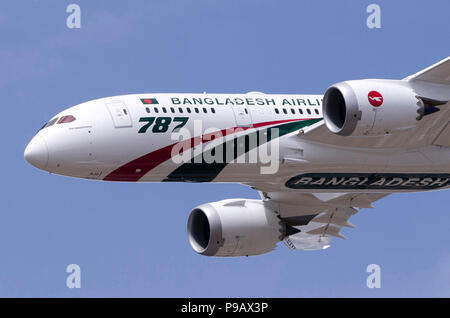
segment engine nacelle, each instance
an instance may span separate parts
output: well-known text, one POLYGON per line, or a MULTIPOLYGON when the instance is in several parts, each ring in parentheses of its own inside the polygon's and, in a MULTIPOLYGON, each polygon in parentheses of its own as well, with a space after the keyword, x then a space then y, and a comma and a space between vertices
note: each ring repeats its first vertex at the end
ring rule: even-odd
POLYGON ((412 88, 405 81, 393 80, 385 80, 367 79, 342 82, 333 85, 325 92, 323 103, 323 114, 325 122, 329 130, 337 135, 347 136, 351 135, 356 136, 389 134, 396 131, 409 129, 415 127, 418 122, 424 115, 424 104, 422 100, 418 98, 412 88))
POLYGON ((230 199, 204 204, 197 207, 192 211, 189 217, 187 227, 188 236, 191 247, 199 254, 210 256, 243 256, 263 254, 273 250, 277 244, 283 237, 283 226, 274 212, 265 206, 261 200, 235 199, 230 199))

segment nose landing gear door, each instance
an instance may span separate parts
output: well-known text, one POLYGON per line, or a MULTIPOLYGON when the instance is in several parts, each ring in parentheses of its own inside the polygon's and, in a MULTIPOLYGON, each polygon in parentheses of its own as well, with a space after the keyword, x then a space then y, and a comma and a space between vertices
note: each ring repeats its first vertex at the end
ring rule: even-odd
POLYGON ((107 103, 106 106, 112 118, 115 128, 119 128, 132 127, 132 120, 128 109, 124 103, 119 101, 115 102, 107 103))

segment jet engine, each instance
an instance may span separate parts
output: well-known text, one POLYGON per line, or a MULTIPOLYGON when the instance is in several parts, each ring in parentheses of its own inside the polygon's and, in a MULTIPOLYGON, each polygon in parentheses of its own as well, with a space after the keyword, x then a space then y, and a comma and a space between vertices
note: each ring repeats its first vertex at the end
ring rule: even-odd
POLYGON ((300 231, 288 225, 283 224, 274 211, 264 206, 262 200, 236 199, 229 199, 216 202, 208 203, 198 206, 190 213, 187 226, 188 237, 191 247, 199 254, 210 256, 245 256, 262 254, 273 250, 276 246, 278 242, 286 236, 300 231))
POLYGON ((418 97, 407 81, 367 79, 341 82, 330 86, 324 95, 323 106, 323 114, 326 125, 331 132, 344 136, 359 136, 388 134, 396 131, 414 128, 422 117, 439 109, 427 104, 425 99, 418 97))

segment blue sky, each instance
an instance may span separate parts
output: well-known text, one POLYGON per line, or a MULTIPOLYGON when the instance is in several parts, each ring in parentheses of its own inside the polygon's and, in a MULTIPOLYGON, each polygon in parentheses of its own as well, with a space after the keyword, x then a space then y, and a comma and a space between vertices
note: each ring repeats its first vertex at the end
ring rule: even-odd
POLYGON ((71 1, 4 1, 0 6, 0 94, 2 102, 1 131, 3 172, 0 184, 0 296, 7 297, 95 297, 315 297, 450 296, 449 191, 393 195, 375 203, 375 209, 361 211, 351 219, 358 228, 342 230, 347 240, 334 239, 328 251, 292 252, 282 245, 272 253, 250 258, 210 258, 197 255, 190 248, 186 234, 186 222, 190 209, 202 203, 237 197, 257 198, 257 193, 245 186, 229 184, 138 184, 95 182, 50 175, 32 167, 23 160, 23 150, 38 128, 53 115, 65 108, 94 98, 129 93, 172 92, 201 92, 238 93, 256 90, 268 93, 323 93, 333 82, 363 78, 403 78, 450 55, 448 12, 450 7, 449 1, 376 1, 382 8, 382 29, 366 28, 366 8, 370 1, 205 1, 76 1, 82 12, 82 29, 68 29, 66 7, 71 1), (66 288, 66 265, 76 263, 82 270, 82 289, 66 288), (373 263, 381 265, 381 289, 367 289, 366 284, 366 266, 373 263))

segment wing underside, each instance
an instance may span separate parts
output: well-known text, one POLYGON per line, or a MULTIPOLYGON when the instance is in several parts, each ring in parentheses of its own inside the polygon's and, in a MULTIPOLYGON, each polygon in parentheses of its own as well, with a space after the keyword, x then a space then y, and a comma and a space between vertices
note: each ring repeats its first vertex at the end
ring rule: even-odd
POLYGON ((328 247, 332 238, 335 237, 344 239, 345 238, 340 232, 343 227, 352 228, 356 227, 349 220, 351 216, 357 213, 359 209, 366 208, 372 208, 372 203, 390 194, 387 193, 379 193, 375 194, 367 193, 304 193, 282 192, 269 192, 259 191, 265 205, 276 212, 282 223, 287 225, 296 229, 295 234, 287 236, 283 240, 287 247, 291 249, 313 250, 324 249, 328 247))

